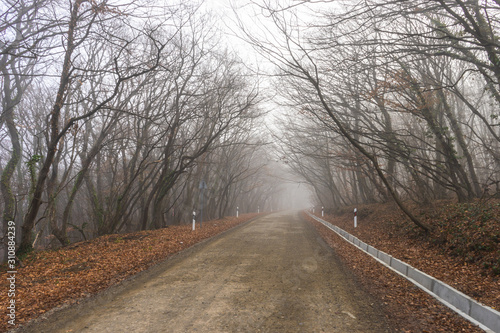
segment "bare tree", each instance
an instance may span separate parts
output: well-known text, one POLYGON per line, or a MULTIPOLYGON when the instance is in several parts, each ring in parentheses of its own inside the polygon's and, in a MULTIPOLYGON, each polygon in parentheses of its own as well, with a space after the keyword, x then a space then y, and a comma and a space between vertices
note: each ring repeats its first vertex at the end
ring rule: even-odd
MULTIPOLYGON (((80 48, 85 46, 92 33, 94 28, 98 27, 99 17, 108 15, 120 16, 104 4, 94 3, 87 6, 82 0, 77 0, 71 3, 66 34, 64 58, 61 65, 60 80, 52 107, 49 116, 49 139, 47 145, 47 152, 37 176, 32 199, 22 227, 22 237, 18 252, 23 253, 30 250, 32 246, 32 237, 31 232, 34 226, 42 200, 42 193, 50 170, 58 166, 53 164, 57 153, 59 144, 69 130, 79 121, 89 118, 108 105, 118 94, 123 83, 135 77, 143 76, 158 66, 161 53, 165 45, 155 40, 157 52, 152 58, 145 62, 136 63, 126 68, 120 68, 120 63, 124 54, 131 46, 131 41, 126 40, 119 43, 116 55, 110 61, 105 68, 97 69, 105 73, 108 69, 112 74, 107 76, 113 80, 107 89, 107 94, 84 113, 70 117, 61 125, 61 113, 65 102, 73 90, 75 83, 78 87, 79 70, 76 66, 75 58, 82 52, 80 48)), ((154 39, 150 34, 149 38, 154 39)))
POLYGON ((0 184, 0 188, 4 204, 2 220, 2 225, 6 226, 8 221, 16 220, 16 198, 12 186, 13 175, 21 160, 22 150, 18 125, 16 121, 16 109, 21 101, 26 90, 39 70, 43 69, 47 60, 46 58, 49 50, 51 38, 58 33, 53 30, 60 24, 52 18, 46 7, 54 5, 56 1, 6 1, 1 4, 2 13, 0 17, 0 29, 2 33, 0 40, 0 69, 2 73, 2 91, 1 98, 2 108, 0 118, 0 127, 6 127, 11 147, 11 156, 2 171, 0 184))

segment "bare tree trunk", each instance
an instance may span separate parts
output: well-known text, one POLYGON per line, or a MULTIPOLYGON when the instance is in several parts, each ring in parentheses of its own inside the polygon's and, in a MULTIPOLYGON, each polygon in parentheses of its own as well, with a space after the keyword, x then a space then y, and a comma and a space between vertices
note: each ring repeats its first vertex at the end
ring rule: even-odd
POLYGON ((58 91, 56 97, 50 116, 50 140, 47 149, 47 155, 39 172, 32 199, 22 227, 22 236, 20 245, 18 250, 18 254, 22 254, 28 252, 32 249, 32 232, 42 200, 42 195, 46 180, 51 166, 56 155, 60 132, 59 127, 60 115, 70 80, 72 55, 75 47, 74 42, 74 37, 75 29, 77 24, 79 8, 83 0, 76 0, 73 4, 68 30, 65 56, 58 91))
MULTIPOLYGON (((11 184, 13 175, 16 168, 19 163, 21 156, 21 147, 18 132, 14 122, 12 109, 4 113, 5 118, 5 122, 7 126, 12 146, 12 150, 11 157, 1 174, 0 187, 2 196, 4 200, 4 209, 2 217, 2 236, 6 234, 8 222, 10 221, 14 221, 16 213, 16 201, 14 193, 13 193, 11 184)), ((5 250, 5 259, 8 252, 5 250)))
POLYGON ((369 153, 349 132, 336 116, 334 112, 326 101, 321 88, 317 79, 314 77, 306 70, 297 64, 298 68, 311 84, 312 84, 323 107, 335 124, 342 135, 363 155, 370 160, 376 172, 392 197, 399 207, 410 219, 413 223, 428 233, 430 229, 412 214, 410 210, 404 204, 399 197, 397 193, 391 185, 378 163, 376 157, 369 153))
POLYGON ((464 139, 464 135, 461 127, 457 119, 445 97, 442 89, 439 89, 438 92, 440 98, 443 105, 444 110, 447 117, 450 122, 452 130, 465 158, 466 158, 469 175, 472 181, 471 192, 472 190, 475 197, 480 197, 481 193, 481 189, 477 175, 475 169, 474 162, 466 143, 464 139))

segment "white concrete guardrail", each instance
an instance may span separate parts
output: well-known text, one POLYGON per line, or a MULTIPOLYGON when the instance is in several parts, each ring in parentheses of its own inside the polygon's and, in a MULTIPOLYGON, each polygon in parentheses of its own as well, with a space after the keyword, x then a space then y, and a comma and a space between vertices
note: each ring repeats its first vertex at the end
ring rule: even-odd
POLYGON ((346 240, 405 278, 426 292, 457 313, 485 331, 489 333, 500 333, 500 312, 497 311, 474 300, 468 296, 439 280, 422 272, 408 264, 393 257, 361 241, 357 238, 342 229, 307 212, 307 214, 333 231, 346 240))

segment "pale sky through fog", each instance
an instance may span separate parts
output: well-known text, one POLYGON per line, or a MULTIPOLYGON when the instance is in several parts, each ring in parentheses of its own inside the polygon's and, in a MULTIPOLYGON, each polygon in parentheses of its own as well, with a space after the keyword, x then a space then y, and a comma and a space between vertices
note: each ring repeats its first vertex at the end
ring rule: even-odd
MULTIPOLYGON (((245 41, 235 35, 243 35, 238 24, 238 20, 241 20, 247 32, 258 39, 264 39, 271 41, 280 36, 273 23, 262 16, 259 9, 255 5, 251 5, 249 0, 205 0, 202 9, 211 10, 217 17, 216 23, 225 35, 225 40, 229 49, 238 55, 248 67, 262 75, 261 78, 262 82, 261 89, 263 93, 272 95, 271 78, 266 76, 266 74, 272 74, 275 70, 275 66, 255 49, 245 41)), ((295 177, 291 175, 281 175, 283 178, 283 195, 279 209, 292 209, 307 208, 311 205, 310 200, 310 192, 307 188, 306 184, 294 181, 295 177)), ((271 111, 266 118, 266 125, 269 130, 274 132, 279 130, 279 125, 277 124, 283 116, 282 111, 274 102, 270 101, 263 103, 262 107, 271 111)))
MULTIPOLYGON (((267 74, 273 74, 275 70, 275 66, 255 49, 245 41, 235 35, 243 35, 238 24, 238 19, 242 22, 246 31, 254 37, 258 39, 264 39, 269 42, 281 37, 280 33, 271 21, 263 16, 260 9, 255 5, 250 4, 251 0, 204 0, 204 6, 209 9, 213 10, 216 15, 221 17, 219 25, 226 35, 226 40, 229 48, 240 56, 247 66, 263 75, 261 77, 263 81, 261 88, 264 93, 272 95, 273 88, 270 77, 266 77, 267 74)), ((294 181, 295 176, 282 174, 283 178, 284 195, 281 201, 281 207, 275 207, 281 209, 293 209, 306 208, 310 206, 310 192, 306 184, 294 181)), ((279 131, 279 123, 283 117, 283 113, 279 106, 271 101, 263 103, 263 107, 271 111, 266 118, 266 123, 268 130, 274 132, 279 131)), ((254 0, 254 2, 259 2, 262 0, 254 0)), ((290 0, 284 0, 283 1, 290 2, 290 0)))
MULTIPOLYGON (((262 25, 266 23, 260 18, 256 17, 254 13, 255 7, 250 4, 248 0, 205 0, 202 7, 212 11, 217 17, 216 25, 223 31, 228 49, 239 55, 248 65, 254 67, 258 65, 260 69, 266 61, 254 48, 241 38, 236 36, 242 34, 238 24, 238 20, 242 21, 245 27, 254 34, 262 34, 262 25)), ((268 64, 269 70, 272 66, 268 64)))

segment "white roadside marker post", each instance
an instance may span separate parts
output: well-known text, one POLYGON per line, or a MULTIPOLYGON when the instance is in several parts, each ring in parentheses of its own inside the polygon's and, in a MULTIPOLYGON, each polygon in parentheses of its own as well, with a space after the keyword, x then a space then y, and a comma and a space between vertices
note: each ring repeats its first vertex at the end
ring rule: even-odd
POLYGON ((192 227, 193 232, 195 229, 195 223, 196 213, 197 212, 193 211, 193 214, 192 227))
POLYGON ((354 226, 356 229, 357 225, 357 208, 354 208, 354 226))
POLYGON ((237 207, 236 216, 238 219, 239 215, 239 207, 237 207))
POLYGON ((322 207, 322 217, 324 217, 324 207, 322 207))

